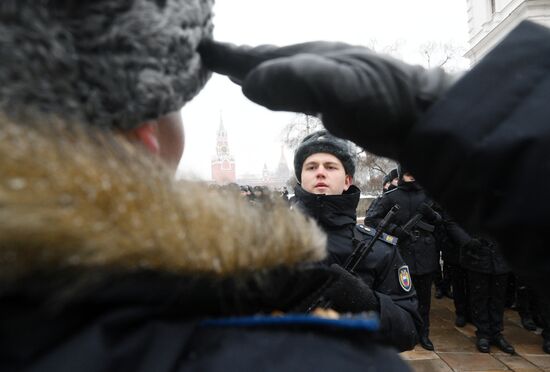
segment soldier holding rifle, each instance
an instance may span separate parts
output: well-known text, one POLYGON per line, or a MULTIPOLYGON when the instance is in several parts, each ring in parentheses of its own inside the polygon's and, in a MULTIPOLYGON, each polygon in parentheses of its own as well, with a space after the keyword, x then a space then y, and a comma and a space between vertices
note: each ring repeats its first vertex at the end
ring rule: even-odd
POLYGON ((420 327, 421 321, 417 312, 416 292, 412 286, 408 268, 396 246, 397 238, 383 233, 369 249, 363 250, 357 247, 368 245, 376 234, 375 229, 356 224, 356 210, 360 196, 360 190, 352 184, 355 170, 355 164, 347 142, 331 135, 324 130, 308 135, 296 150, 294 161, 296 177, 300 183, 296 188, 295 195, 291 201, 294 207, 299 208, 315 219, 326 233, 328 238, 326 263, 334 270, 342 273, 338 281, 328 286, 321 296, 330 300, 330 307, 340 311, 375 311, 380 313, 381 328, 379 333, 385 342, 389 343, 401 351, 413 348, 417 342, 417 331, 420 327), (349 268, 361 281, 343 269, 353 252, 365 251, 362 258, 354 260, 353 269, 349 268))

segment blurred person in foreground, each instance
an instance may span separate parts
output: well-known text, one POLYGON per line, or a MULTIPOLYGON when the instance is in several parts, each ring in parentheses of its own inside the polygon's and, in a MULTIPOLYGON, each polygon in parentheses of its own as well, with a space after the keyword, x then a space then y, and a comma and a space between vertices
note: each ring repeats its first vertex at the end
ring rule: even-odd
POLYGON ((330 311, 318 316, 289 313, 331 278, 337 282, 342 274, 314 263, 326 257, 325 238, 316 225, 281 202, 267 209, 251 207, 239 194, 220 191, 199 183, 174 181, 173 175, 183 150, 183 127, 178 110, 200 90, 208 77, 196 49, 202 39, 212 37, 212 1, 184 0, 151 1, 145 0, 52 1, 8 0, 0 4, 0 166, 2 170, 0 189, 0 371, 277 371, 362 370, 366 368, 396 370, 408 369, 392 350, 373 341, 378 322, 374 317, 360 315, 344 317, 330 311))

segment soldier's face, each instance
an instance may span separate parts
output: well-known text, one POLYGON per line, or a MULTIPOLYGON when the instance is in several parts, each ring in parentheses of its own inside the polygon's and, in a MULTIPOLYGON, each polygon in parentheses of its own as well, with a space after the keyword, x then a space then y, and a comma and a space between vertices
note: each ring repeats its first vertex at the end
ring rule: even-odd
POLYGON ((348 190, 352 183, 352 178, 345 173, 345 169, 342 163, 338 158, 331 154, 325 153, 317 153, 309 156, 303 163, 301 174, 301 185, 304 190, 314 194, 339 195, 348 190))
POLYGON ((403 178, 404 182, 414 182, 415 180, 414 176, 411 173, 407 172, 403 174, 403 178))

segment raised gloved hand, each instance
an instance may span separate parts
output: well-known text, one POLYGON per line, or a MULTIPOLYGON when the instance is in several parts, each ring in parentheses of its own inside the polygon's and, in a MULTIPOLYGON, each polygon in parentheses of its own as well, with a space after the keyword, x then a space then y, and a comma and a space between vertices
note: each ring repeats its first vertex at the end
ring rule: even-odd
POLYGON ((269 46, 249 47, 239 47, 229 44, 207 41, 200 46, 199 50, 204 64, 215 72, 226 75, 242 86, 243 92, 249 99, 270 109, 299 112, 320 116, 326 128, 335 135, 352 141, 378 155, 396 158, 400 147, 419 115, 449 87, 453 79, 440 69, 427 70, 422 67, 409 65, 393 58, 376 53, 364 47, 332 42, 312 42, 282 47, 269 46))
POLYGON ((440 214, 433 209, 430 205, 424 202, 423 201, 418 208, 418 212, 423 215, 427 222, 434 223, 436 224, 442 222, 442 218, 440 214))
POLYGON ((379 301, 372 289, 359 278, 351 274, 340 266, 334 263, 330 268, 335 274, 335 278, 330 286, 323 294, 324 298, 330 301, 330 307, 339 312, 350 312, 354 313, 366 311, 379 311, 379 301))

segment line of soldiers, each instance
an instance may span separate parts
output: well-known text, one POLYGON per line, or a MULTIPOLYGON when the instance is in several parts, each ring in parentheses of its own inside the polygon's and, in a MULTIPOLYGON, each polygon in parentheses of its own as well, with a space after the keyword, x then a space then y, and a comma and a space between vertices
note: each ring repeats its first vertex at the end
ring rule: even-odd
POLYGON ((397 171, 397 187, 394 179, 387 186, 389 190, 373 203, 366 214, 365 223, 370 226, 377 226, 394 205, 401 207, 387 229, 388 233, 395 236, 399 239, 398 246, 402 256, 409 267, 413 283, 417 293, 419 305, 418 309, 423 321, 419 339, 421 345, 428 350, 434 350, 433 344, 429 338, 429 318, 431 295, 431 288, 439 260, 433 233, 436 225, 441 222, 441 216, 430 207, 431 202, 421 186, 417 183, 412 174, 401 167, 397 171), (407 221, 418 220, 411 228, 406 227, 407 221), (418 219, 417 214, 421 214, 422 218, 418 219))
MULTIPOLYGON (((477 347, 480 352, 488 353, 492 343, 504 352, 512 354, 516 351, 502 335, 507 284, 510 270, 504 259, 496 242, 487 236, 471 236, 457 224, 453 220, 440 206, 432 202, 410 172, 400 166, 389 173, 383 180, 383 195, 372 202, 366 214, 365 223, 375 227, 394 204, 400 205, 400 209, 395 219, 387 231, 399 238, 398 245, 401 254, 409 266, 419 302, 419 311, 424 321, 419 342, 426 350, 434 350, 434 346, 429 337, 431 290, 432 284, 441 273, 440 256, 441 251, 446 275, 453 290, 453 296, 456 312, 455 326, 463 328, 468 320, 476 326, 477 347), (416 215, 418 220, 414 226, 410 226, 416 215)), ((522 322, 527 330, 535 330, 536 326, 531 316, 533 307, 538 310, 540 327, 547 328, 543 313, 547 312, 536 298, 529 304, 528 289, 521 284, 519 300, 522 322)), ((545 352, 549 352, 549 344, 545 341, 543 348, 545 352)))
MULTIPOLYGON (((484 235, 470 235, 465 231, 442 210, 443 223, 438 227, 436 237, 442 253, 444 274, 449 278, 456 315, 455 323, 456 327, 463 327, 469 321, 477 327, 477 349, 482 352, 489 352, 491 340, 495 340, 498 347, 508 353, 514 353, 514 348, 501 337, 503 326, 503 315, 506 305, 512 277, 510 269, 502 254, 498 243, 493 239, 484 235)), ((543 329, 543 351, 550 354, 550 341, 548 337, 550 321, 550 309, 543 298, 535 294, 521 278, 516 276, 516 285, 512 290, 517 293, 517 307, 523 327, 531 332, 537 330, 537 326, 543 329)))

